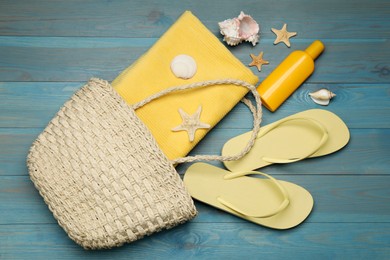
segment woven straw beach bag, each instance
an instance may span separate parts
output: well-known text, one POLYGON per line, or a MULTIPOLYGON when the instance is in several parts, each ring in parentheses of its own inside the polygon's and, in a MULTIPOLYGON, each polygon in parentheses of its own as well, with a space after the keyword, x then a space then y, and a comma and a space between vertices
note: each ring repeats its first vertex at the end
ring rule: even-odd
MULTIPOLYGON (((86 249, 98 249, 119 246, 127 242, 131 242, 161 230, 170 228, 194 218, 197 212, 193 202, 173 164, 190 161, 221 159, 221 156, 187 157, 171 162, 159 148, 151 133, 135 113, 136 109, 155 99, 172 91, 181 90, 210 85, 219 82, 214 82, 169 89, 133 106, 129 106, 117 93, 107 81, 92 78, 88 83, 74 94, 64 105, 34 142, 30 150, 27 161, 31 179, 61 227, 65 230, 69 237, 86 249)), ((256 112, 258 125, 261 115, 252 105, 252 112, 256 112)), ((247 151, 242 152, 241 156, 247 152, 253 144, 248 144, 247 151)))

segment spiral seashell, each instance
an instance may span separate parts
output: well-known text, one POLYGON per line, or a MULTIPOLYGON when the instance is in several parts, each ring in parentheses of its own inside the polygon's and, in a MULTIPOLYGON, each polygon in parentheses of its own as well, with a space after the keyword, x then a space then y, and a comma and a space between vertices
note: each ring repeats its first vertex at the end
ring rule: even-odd
POLYGON ((237 45, 243 41, 251 42, 254 47, 259 40, 259 26, 257 22, 250 16, 241 11, 240 15, 236 18, 228 19, 218 23, 221 33, 224 37, 224 41, 226 41, 228 45, 234 46, 237 45))
POLYGON ((224 36, 224 40, 227 44, 231 46, 235 46, 242 42, 242 40, 240 36, 239 35, 239 28, 240 22, 236 19, 228 19, 223 21, 218 23, 218 24, 220 28, 220 33, 224 36))
POLYGON ((240 15, 236 18, 240 21, 239 32, 239 36, 244 40, 248 42, 251 42, 253 46, 255 46, 259 39, 259 25, 250 15, 246 15, 245 13, 241 11, 240 15))
POLYGON ((176 77, 184 79, 188 79, 192 78, 195 74, 197 70, 197 66, 196 62, 191 56, 183 54, 176 56, 172 61, 170 65, 171 70, 176 77))
POLYGON ((327 105, 328 105, 331 99, 337 95, 327 89, 321 89, 315 92, 309 93, 309 95, 314 102, 320 105, 326 106, 327 105))

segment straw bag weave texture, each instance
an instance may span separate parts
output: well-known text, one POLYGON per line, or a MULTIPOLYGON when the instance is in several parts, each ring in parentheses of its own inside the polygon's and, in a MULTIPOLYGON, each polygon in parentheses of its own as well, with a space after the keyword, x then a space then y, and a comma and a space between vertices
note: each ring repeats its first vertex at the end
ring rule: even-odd
POLYGON ((126 242, 131 242, 158 231, 176 226, 193 218, 197 213, 193 202, 173 164, 203 160, 237 160, 246 154, 253 146, 259 130, 262 115, 260 98, 254 86, 240 80, 228 79, 199 82, 166 89, 130 106, 116 92, 107 81, 92 78, 88 83, 73 95, 64 105, 32 145, 27 161, 31 179, 60 225, 74 241, 87 249, 98 249, 119 246, 126 242), (180 158, 170 161, 158 146, 152 134, 136 114, 135 110, 163 96, 176 91, 187 91, 214 85, 234 85, 244 87, 251 91, 256 101, 256 107, 247 99, 242 100, 252 112, 254 121, 252 135, 245 148, 239 154, 230 156, 212 155, 199 155, 180 158))
POLYGON ((69 237, 86 249, 108 248, 121 245, 126 242, 131 242, 162 229, 170 228, 193 218, 197 213, 192 200, 176 170, 157 145, 150 132, 136 115, 134 109, 125 103, 108 82, 92 78, 87 84, 73 95, 64 105, 33 144, 27 159, 27 163, 32 180, 60 225, 68 233, 69 237))

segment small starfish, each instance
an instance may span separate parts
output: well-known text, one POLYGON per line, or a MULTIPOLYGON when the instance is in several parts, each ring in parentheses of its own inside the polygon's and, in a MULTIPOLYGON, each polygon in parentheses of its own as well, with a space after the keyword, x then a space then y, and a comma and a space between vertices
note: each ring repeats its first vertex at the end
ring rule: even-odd
POLYGON ((290 48, 290 43, 289 38, 293 37, 294 36, 298 34, 295 32, 288 32, 287 29, 287 24, 284 24, 282 28, 283 29, 278 30, 274 28, 271 29, 276 35, 277 36, 274 42, 274 44, 278 44, 280 42, 284 42, 288 48, 289 46, 290 48))
POLYGON ((180 108, 179 109, 178 111, 183 120, 182 124, 171 129, 173 131, 186 131, 188 132, 189 140, 191 143, 194 139, 196 130, 199 129, 209 129, 211 125, 204 123, 200 122, 200 116, 202 108, 200 105, 197 110, 193 115, 189 115, 180 108))
POLYGON ((261 70, 262 65, 267 64, 269 64, 269 61, 263 59, 263 52, 260 52, 258 56, 253 55, 255 54, 250 54, 251 59, 252 57, 252 62, 247 66, 256 66, 258 70, 258 71, 262 71, 261 70))

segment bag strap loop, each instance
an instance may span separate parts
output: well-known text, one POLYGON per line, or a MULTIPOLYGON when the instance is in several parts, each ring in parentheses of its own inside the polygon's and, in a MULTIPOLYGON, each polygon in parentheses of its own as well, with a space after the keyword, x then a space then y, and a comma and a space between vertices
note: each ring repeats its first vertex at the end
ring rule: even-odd
POLYGON ((163 96, 169 94, 173 92, 193 89, 217 85, 232 85, 241 86, 246 88, 250 90, 255 99, 256 105, 255 107, 251 101, 245 98, 241 100, 244 104, 248 106, 253 115, 253 123, 252 134, 246 146, 238 154, 230 156, 210 155, 200 155, 190 156, 179 158, 172 160, 172 163, 175 164, 187 162, 202 161, 227 161, 238 160, 250 151, 254 144, 260 129, 260 125, 262 117, 262 109, 261 104, 260 97, 256 89, 256 87, 244 81, 235 79, 224 79, 222 80, 214 80, 191 83, 191 84, 184 85, 168 88, 150 96, 139 102, 132 105, 133 109, 135 110, 145 105, 150 102, 163 96))

